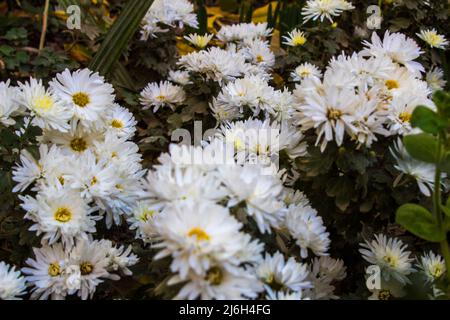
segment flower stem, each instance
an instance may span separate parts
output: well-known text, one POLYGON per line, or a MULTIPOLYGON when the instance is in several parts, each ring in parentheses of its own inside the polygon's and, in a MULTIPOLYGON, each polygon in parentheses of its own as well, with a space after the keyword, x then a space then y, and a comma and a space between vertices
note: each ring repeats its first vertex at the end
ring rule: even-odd
POLYGON ((438 142, 437 159, 435 176, 433 196, 433 207, 436 220, 439 228, 445 235, 445 239, 442 241, 440 243, 441 252, 446 264, 447 272, 447 278, 450 283, 450 252, 446 234, 447 234, 446 226, 443 223, 442 211, 440 206, 442 202, 441 197, 441 173, 442 149, 443 147, 442 142, 443 138, 440 133, 438 137, 438 142))
POLYGON ((46 35, 47 31, 48 18, 49 4, 49 0, 46 0, 45 2, 43 15, 42 18, 42 28, 40 40, 39 45, 39 51, 42 51, 43 47, 44 49, 46 35))

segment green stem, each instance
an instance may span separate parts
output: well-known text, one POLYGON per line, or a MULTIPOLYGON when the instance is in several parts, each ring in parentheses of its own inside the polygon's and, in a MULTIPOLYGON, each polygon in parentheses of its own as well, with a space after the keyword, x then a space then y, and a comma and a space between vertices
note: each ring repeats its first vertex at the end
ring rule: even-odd
MULTIPOLYGON (((441 195, 441 178, 442 144, 443 138, 440 133, 439 138, 437 154, 437 162, 434 182, 433 201, 433 207, 435 216, 439 229, 446 235, 446 228, 443 224, 443 219, 441 209, 441 202, 442 204, 441 195)), ((447 278, 450 283, 450 254, 449 245, 446 237, 445 236, 445 240, 441 241, 440 244, 441 252, 446 264, 447 272, 447 278)))

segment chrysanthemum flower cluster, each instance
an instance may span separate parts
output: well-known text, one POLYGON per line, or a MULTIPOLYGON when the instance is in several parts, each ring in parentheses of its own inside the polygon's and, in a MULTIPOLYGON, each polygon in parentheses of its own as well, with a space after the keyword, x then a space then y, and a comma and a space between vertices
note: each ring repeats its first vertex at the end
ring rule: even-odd
MULTIPOLYGON (((105 220, 108 228, 114 223, 121 224, 123 214, 130 213, 141 192, 140 178, 146 173, 142 167, 137 145, 129 140, 134 134, 136 121, 128 110, 114 103, 115 98, 112 86, 96 73, 85 69, 72 72, 66 70, 51 80, 47 89, 40 80, 33 79, 10 88, 9 83, 1 83, 2 95, 9 99, 5 103, 11 110, 20 111, 26 118, 22 134, 31 126, 42 128, 42 135, 36 138, 40 142, 37 158, 29 150, 22 150, 19 163, 13 170, 13 179, 17 184, 12 191, 24 193, 28 191, 27 195, 19 195, 26 213, 24 218, 33 221, 30 230, 41 236, 42 248, 34 248, 35 258, 27 261, 28 266, 22 270, 26 275, 25 279, 33 288, 32 298, 60 298, 77 293, 83 300, 93 295, 97 285, 105 279, 118 279, 117 271, 132 274, 127 267, 137 263, 137 257, 131 253, 131 247, 117 246, 108 240, 93 241, 99 220, 105 220)), ((15 120, 7 119, 4 123, 11 124, 15 120)))

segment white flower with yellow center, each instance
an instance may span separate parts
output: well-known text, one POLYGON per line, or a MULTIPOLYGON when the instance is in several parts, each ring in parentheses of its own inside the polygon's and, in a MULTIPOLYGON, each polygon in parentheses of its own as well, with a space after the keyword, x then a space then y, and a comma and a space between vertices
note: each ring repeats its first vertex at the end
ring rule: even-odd
POLYGON ((67 132, 62 132, 54 130, 45 130, 40 138, 39 136, 40 143, 54 144, 61 148, 62 152, 66 155, 73 155, 78 156, 84 153, 89 150, 93 151, 95 142, 103 139, 103 132, 92 130, 87 130, 82 126, 72 123, 71 129, 67 132))
POLYGON ((412 72, 423 72, 424 70, 423 66, 418 62, 414 61, 416 59, 423 53, 420 48, 414 40, 405 36, 403 33, 391 33, 387 30, 382 41, 375 31, 372 35, 371 42, 365 41, 363 43, 366 47, 360 54, 364 56, 382 57, 385 56, 390 58, 394 62, 404 66, 412 72))
POLYGON ((298 29, 295 29, 290 32, 289 32, 287 36, 283 36, 283 40, 284 40, 283 44, 294 47, 303 46, 307 41, 307 39, 306 34, 298 29))
POLYGON ((127 139, 131 138, 134 134, 136 130, 136 126, 137 122, 132 113, 128 109, 124 108, 117 104, 115 104, 111 109, 107 117, 106 122, 108 126, 108 131, 114 132, 118 137, 122 138, 122 137, 127 139))
POLYGON ((193 34, 188 34, 190 35, 184 37, 186 40, 197 48, 200 49, 205 49, 208 44, 214 36, 213 34, 197 35, 199 34, 195 33, 193 34))
POLYGON ((68 256, 61 243, 57 243, 51 246, 45 245, 40 248, 33 248, 35 259, 29 258, 25 261, 26 265, 22 270, 26 277, 27 282, 33 286, 31 299, 36 299, 45 300, 50 298, 56 300, 60 300, 65 299, 67 292, 67 288, 65 282, 65 274, 66 260, 68 256))
POLYGON ((21 275, 20 271, 16 271, 15 267, 9 265, 2 261, 0 261, 0 300, 21 300, 20 296, 26 294, 26 283, 25 278, 21 275))
POLYGON ((444 74, 443 70, 437 67, 434 67, 433 69, 429 71, 426 75, 426 81, 433 92, 437 91, 442 90, 445 88, 447 82, 444 78, 444 74))
POLYGON ((446 45, 447 47, 450 41, 446 40, 445 36, 438 34, 436 30, 433 28, 434 29, 421 30, 417 35, 417 36, 428 44, 431 48, 445 49, 446 45))
POLYGON ((66 188, 59 186, 54 186, 45 188, 41 193, 38 193, 35 199, 29 196, 24 197, 20 195, 20 198, 23 202, 21 206, 27 213, 24 217, 31 220, 35 223, 29 230, 33 231, 37 231, 37 235, 43 234, 42 241, 51 245, 60 240, 66 246, 72 246, 77 239, 88 239, 88 235, 96 231, 95 222, 100 217, 90 216, 93 211, 81 197, 78 193, 66 188))
POLYGON ((107 271, 110 261, 108 256, 109 252, 109 247, 104 245, 103 241, 92 241, 80 240, 71 251, 67 260, 66 279, 66 284, 70 285, 68 289, 69 294, 77 294, 82 300, 91 299, 96 291, 96 287, 106 279, 117 280, 121 278, 117 275, 111 274, 107 271))
POLYGON ((350 2, 343 0, 308 0, 302 10, 302 14, 305 20, 305 22, 312 19, 314 21, 319 19, 322 22, 326 17, 332 24, 333 20, 332 17, 338 17, 342 12, 354 9, 355 7, 350 2))
POLYGON ((146 108, 153 107, 153 112, 155 112, 160 108, 166 106, 170 107, 173 111, 179 105, 183 104, 185 100, 186 96, 184 91, 182 87, 174 85, 167 81, 157 83, 149 83, 144 89, 141 93, 140 101, 142 105, 146 108))
POLYGON ((170 285, 184 282, 185 283, 174 298, 178 300, 185 299, 194 300, 199 298, 203 300, 233 300, 256 299, 259 293, 263 291, 263 287, 260 281, 259 282, 252 270, 241 268, 225 268, 219 265, 213 265, 201 275, 191 272, 188 274, 187 278, 182 278, 177 275, 171 278, 168 283, 170 285))
POLYGON ((381 269, 381 276, 388 282, 391 278, 403 284, 411 283, 407 276, 416 271, 415 270, 412 265, 411 251, 407 251, 407 245, 397 238, 389 238, 382 234, 375 235, 374 240, 359 244, 362 247, 359 251, 362 255, 364 259, 373 265, 378 265, 381 269))
POLYGON ((136 205, 132 210, 131 214, 127 218, 131 230, 136 230, 136 238, 140 238, 147 242, 149 242, 156 237, 159 233, 155 226, 155 221, 160 215, 162 206, 158 204, 153 204, 148 201, 139 201, 136 205))
POLYGON ((420 258, 417 265, 421 272, 426 276, 427 282, 431 283, 436 281, 440 279, 447 271, 445 262, 442 256, 431 251, 430 252, 423 254, 420 258))
POLYGON ((43 129, 52 129, 64 132, 68 131, 69 127, 69 121, 73 115, 73 110, 63 101, 59 99, 59 97, 47 90, 43 85, 41 80, 37 80, 30 77, 30 81, 25 83, 19 83, 20 92, 19 97, 20 104, 28 109, 33 118, 31 123, 43 129))
POLYGON ((154 259, 160 259, 168 256, 172 256, 171 270, 178 273, 180 278, 185 279, 191 271, 198 275, 202 275, 215 265, 239 265, 239 260, 237 254, 242 252, 243 241, 239 230, 243 227, 229 212, 226 208, 207 201, 198 202, 188 201, 179 201, 168 205, 161 213, 159 218, 155 220, 155 226, 158 231, 161 242, 154 245, 154 247, 160 249, 154 259))
POLYGON ((270 256, 266 252, 266 256, 256 268, 256 273, 258 277, 264 284, 267 293, 269 294, 276 291, 293 292, 301 292, 301 290, 311 287, 311 283, 307 280, 308 274, 307 265, 298 263, 292 256, 286 261, 281 253, 277 251, 274 255, 270 256))
POLYGON ((71 163, 71 159, 66 157, 62 154, 61 149, 54 145, 50 147, 46 144, 41 144, 39 147, 39 159, 37 160, 26 150, 22 150, 20 156, 20 163, 13 167, 13 181, 17 182, 17 185, 13 188, 12 192, 25 191, 32 183, 37 182, 37 186, 31 190, 35 191, 43 184, 49 183, 54 179, 58 179, 61 184, 64 184, 64 176, 67 173, 71 163))
POLYGON ((15 87, 10 87, 10 81, 9 79, 5 82, 0 82, 0 124, 3 124, 5 126, 9 126, 15 124, 15 120, 11 118, 20 112, 20 105, 18 102, 18 98, 19 90, 15 87))
POLYGON ((322 76, 322 72, 315 65, 308 63, 304 63, 300 65, 291 73, 291 76, 295 82, 300 82, 305 79, 308 78, 314 77, 320 79, 322 76))
POLYGON ((114 100, 114 90, 111 84, 106 83, 104 78, 97 73, 94 73, 88 69, 82 69, 71 72, 67 69, 61 73, 57 74, 55 78, 49 83, 51 91, 55 95, 65 103, 72 109, 76 120, 81 120, 82 125, 88 128, 96 128, 102 125, 108 110, 113 104, 114 100))
POLYGON ((335 87, 328 87, 323 96, 316 92, 312 92, 305 97, 305 102, 300 108, 303 116, 299 123, 306 130, 315 128, 317 135, 316 145, 320 144, 321 152, 325 150, 327 143, 334 140, 338 146, 342 145, 345 133, 350 134, 355 130, 353 125, 356 109, 362 100, 351 90, 340 90, 335 87))
POLYGON ((239 51, 247 58, 245 59, 254 65, 262 68, 262 70, 268 70, 274 66, 275 62, 275 57, 274 53, 270 49, 270 45, 268 41, 264 41, 259 39, 255 39, 251 40, 246 40, 243 45, 243 48, 239 51))

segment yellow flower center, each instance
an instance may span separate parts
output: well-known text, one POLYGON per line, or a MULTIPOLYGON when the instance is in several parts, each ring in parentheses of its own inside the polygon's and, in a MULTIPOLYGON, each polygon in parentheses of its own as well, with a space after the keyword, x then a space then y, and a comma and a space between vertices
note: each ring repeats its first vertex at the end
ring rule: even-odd
POLYGON ((400 87, 398 81, 396 80, 387 80, 385 84, 386 84, 386 87, 390 90, 394 89, 398 89, 400 87))
POLYGON ((189 231, 187 235, 190 237, 191 237, 195 236, 197 241, 209 241, 210 239, 210 237, 205 231, 198 227, 194 227, 189 231))
POLYGON ((124 125, 122 121, 117 119, 113 119, 115 120, 112 120, 111 125, 114 128, 119 129, 124 127, 124 125))
POLYGON ((54 102, 51 96, 47 95, 45 95, 34 99, 33 104, 34 109, 37 110, 48 110, 53 106, 54 102))
POLYGON ((72 212, 67 208, 63 207, 62 208, 58 208, 54 214, 54 219, 59 222, 64 223, 65 223, 71 220, 72 216, 72 212))
POLYGON ((258 63, 261 63, 265 60, 264 59, 262 55, 257 55, 256 59, 258 63))
POLYGON ((87 94, 80 92, 73 94, 72 99, 74 104, 78 105, 80 107, 85 107, 88 103, 89 105, 90 100, 89 96, 87 94))
POLYGON ((87 148, 87 142, 82 138, 75 138, 71 141, 70 146, 72 149, 73 150, 77 152, 82 152, 86 150, 87 148))
POLYGON ((391 294, 389 290, 380 290, 378 294, 379 301, 380 300, 389 300, 391 296, 391 294))
POLYGON ((330 120, 338 120, 342 116, 342 112, 340 110, 333 108, 329 108, 327 112, 327 118, 330 120))
POLYGON ((206 274, 206 279, 211 285, 216 286, 221 284, 223 280, 223 271, 218 267, 213 267, 209 269, 206 274))
POLYGON ((391 268, 396 268, 398 265, 398 260, 397 258, 393 256, 388 254, 389 255, 384 256, 383 259, 391 268))
POLYGON ((93 176, 90 183, 91 185, 92 186, 93 186, 98 183, 98 178, 97 180, 96 176, 93 176))
POLYGON ((149 218, 153 217, 156 213, 156 211, 154 210, 150 210, 146 209, 141 213, 140 218, 140 220, 144 222, 147 222, 149 218))
POLYGON ((410 120, 412 116, 412 114, 407 112, 403 112, 399 114, 399 119, 403 122, 410 122, 410 120))
POLYGON ((84 262, 80 264, 80 270, 82 275, 88 275, 93 272, 94 266, 89 262, 84 262))
POLYGON ((61 273, 59 263, 55 262, 56 263, 50 263, 48 269, 48 274, 53 277, 59 276, 61 273))
POLYGON ((167 99, 166 98, 164 95, 160 95, 156 97, 156 100, 162 102, 163 102, 167 99))
POLYGON ((430 266, 430 272, 433 277, 436 278, 436 279, 441 277, 443 273, 444 270, 441 264, 437 264, 430 266))
POLYGON ((64 177, 63 176, 59 176, 58 179, 58 181, 62 184, 60 185, 64 185, 65 181, 64 177))
POLYGON ((297 35, 292 38, 292 44, 295 46, 301 46, 305 44, 307 40, 303 35, 297 35))

